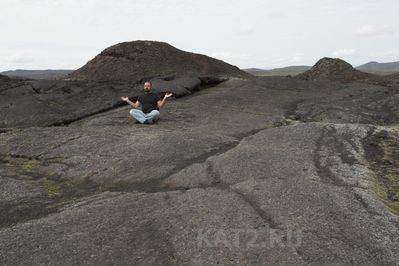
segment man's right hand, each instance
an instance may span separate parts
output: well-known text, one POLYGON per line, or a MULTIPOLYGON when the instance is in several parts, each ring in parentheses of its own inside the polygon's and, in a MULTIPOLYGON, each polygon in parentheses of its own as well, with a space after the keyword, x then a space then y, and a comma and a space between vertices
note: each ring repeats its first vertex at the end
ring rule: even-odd
POLYGON ((126 102, 130 99, 126 96, 123 96, 122 95, 121 100, 126 102))

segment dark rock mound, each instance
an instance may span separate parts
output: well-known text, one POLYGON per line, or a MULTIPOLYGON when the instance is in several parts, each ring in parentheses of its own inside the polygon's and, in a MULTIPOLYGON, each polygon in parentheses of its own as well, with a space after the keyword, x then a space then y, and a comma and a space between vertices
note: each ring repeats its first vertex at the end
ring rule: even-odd
POLYGON ((252 76, 236 67, 219 60, 204 55, 192 53, 180 50, 164 42, 146 41, 134 41, 116 44, 106 49, 82 67, 67 76, 68 79, 90 80, 103 81, 139 81, 145 78, 150 79, 150 78, 170 76, 185 76, 218 75, 228 77, 250 77, 252 76))
POLYGON ((321 59, 309 70, 297 76, 298 78, 306 80, 312 80, 325 79, 334 81, 349 82, 367 79, 373 76, 373 75, 359 71, 352 67, 352 65, 341 59, 329 58, 326 57, 321 59))
POLYGON ((304 80, 325 80, 336 81, 345 83, 356 82, 375 84, 384 86, 392 83, 392 79, 385 77, 363 72, 356 69, 350 64, 343 60, 336 58, 328 58, 326 57, 321 59, 309 70, 303 73, 296 76, 297 77, 304 80))

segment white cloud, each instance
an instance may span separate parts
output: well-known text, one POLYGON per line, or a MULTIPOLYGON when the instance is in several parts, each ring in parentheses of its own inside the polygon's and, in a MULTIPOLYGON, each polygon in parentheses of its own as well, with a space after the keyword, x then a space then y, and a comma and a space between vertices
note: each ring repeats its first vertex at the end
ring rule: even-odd
POLYGON ((291 62, 289 63, 295 64, 302 63, 304 59, 303 58, 302 56, 296 56, 292 57, 289 61, 291 62))
POLYGON ((394 32, 390 27, 386 26, 365 25, 364 25, 357 30, 356 34, 359 36, 363 36, 368 37, 372 36, 385 35, 390 35, 394 33, 394 32))
POLYGON ((8 50, 2 50, 0 53, 0 55, 2 59, 2 63, 5 64, 23 64, 30 63, 34 62, 34 58, 31 56, 31 52, 29 51, 8 50))
POLYGON ((247 25, 248 26, 240 26, 237 31, 236 30, 237 35, 243 36, 247 35, 251 35, 251 34, 255 33, 255 27, 247 25))
POLYGON ((340 49, 336 51, 335 51, 332 53, 333 57, 343 57, 352 55, 356 53, 356 50, 354 49, 340 49))
POLYGON ((311 64, 325 56, 339 56, 352 63, 361 63, 374 60, 394 61, 398 59, 397 47, 399 36, 396 31, 399 20, 397 13, 399 6, 399 0, 329 0, 325 1, 315 0, 304 1, 294 0, 279 1, 263 0, 234 1, 228 0, 211 1, 177 0, 155 0, 151 1, 139 0, 121 0, 117 1, 103 0, 0 0, 2 4, 0 11, 0 71, 18 68, 76 68, 81 66, 108 46, 121 42, 142 39, 164 41, 182 50, 206 54, 242 67, 257 67, 268 66, 272 68, 290 65, 311 64), (371 37, 359 36, 376 36, 384 39, 377 42, 371 37), (387 51, 395 51, 391 54, 383 54, 387 51))

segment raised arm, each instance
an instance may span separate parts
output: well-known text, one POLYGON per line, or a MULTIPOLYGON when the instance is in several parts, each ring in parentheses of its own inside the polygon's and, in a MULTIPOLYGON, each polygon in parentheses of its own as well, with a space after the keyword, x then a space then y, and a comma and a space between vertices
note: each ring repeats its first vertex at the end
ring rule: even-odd
POLYGON ((140 106, 140 102, 137 100, 134 104, 132 101, 131 102, 127 96, 123 96, 122 95, 121 100, 124 101, 134 108, 138 108, 140 106))
POLYGON ((163 108, 165 104, 167 99, 173 96, 173 94, 171 93, 166 93, 162 100, 160 100, 156 103, 158 103, 158 108, 163 108))

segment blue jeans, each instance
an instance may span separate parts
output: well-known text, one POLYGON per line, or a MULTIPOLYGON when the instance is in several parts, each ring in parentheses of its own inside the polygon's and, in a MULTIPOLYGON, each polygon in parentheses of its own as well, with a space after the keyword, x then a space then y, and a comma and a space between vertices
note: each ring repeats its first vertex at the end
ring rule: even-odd
POLYGON ((142 110, 138 109, 131 109, 129 113, 135 120, 141 123, 145 123, 146 121, 150 123, 154 122, 158 120, 160 116, 160 112, 157 110, 153 110, 149 113, 145 114, 142 110))

